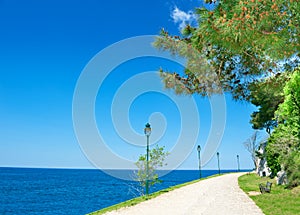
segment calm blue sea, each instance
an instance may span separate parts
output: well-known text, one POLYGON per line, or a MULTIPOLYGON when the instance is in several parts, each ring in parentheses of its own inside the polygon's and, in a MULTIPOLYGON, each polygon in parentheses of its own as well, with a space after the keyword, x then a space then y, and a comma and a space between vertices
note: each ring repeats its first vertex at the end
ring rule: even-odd
MULTIPOLYGON (((0 168, 0 214, 52 214, 84 214, 98 210, 121 202, 139 196, 135 189, 138 185, 134 182, 117 179, 106 174, 99 170, 52 169, 22 168, 0 168)), ((154 192, 175 185, 194 180, 199 178, 199 171, 195 170, 175 170, 162 177, 163 183, 151 188, 150 192, 154 192)), ((212 175, 217 174, 218 170, 202 170, 202 177, 206 177, 212 175)), ((132 174, 131 170, 114 170, 117 171, 124 171, 124 174, 132 174)), ((224 170, 223 172, 232 172, 236 170, 224 170)))

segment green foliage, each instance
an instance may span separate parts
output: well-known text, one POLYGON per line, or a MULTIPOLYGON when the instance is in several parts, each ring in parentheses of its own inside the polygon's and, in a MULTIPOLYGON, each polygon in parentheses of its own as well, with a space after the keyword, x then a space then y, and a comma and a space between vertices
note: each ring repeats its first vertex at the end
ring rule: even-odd
POLYGON ((268 142, 267 151, 267 161, 269 166, 274 174, 278 171, 279 164, 287 173, 288 179, 290 186, 295 186, 300 185, 299 162, 300 152, 300 84, 300 69, 297 69, 293 74, 290 79, 286 84, 284 88, 284 102, 279 105, 278 109, 275 113, 276 117, 278 121, 278 126, 271 135, 268 142))
POLYGON ((207 11, 205 12, 201 11, 200 15, 205 17, 206 19, 201 22, 201 33, 207 33, 202 30, 208 30, 207 38, 212 38, 217 41, 219 45, 228 49, 232 49, 236 53, 240 53, 251 48, 252 52, 266 59, 263 61, 267 64, 272 63, 272 59, 283 59, 291 56, 299 51, 299 2, 282 0, 262 1, 251 0, 247 1, 235 0, 227 1, 219 1, 219 5, 213 12, 207 11), (269 59, 266 58, 267 55, 269 59))
POLYGON ((157 183, 161 183, 162 181, 160 180, 156 171, 159 167, 162 167, 166 165, 165 160, 169 153, 164 151, 164 147, 159 147, 157 144, 153 149, 149 150, 149 154, 148 171, 147 170, 147 159, 146 154, 144 155, 140 155, 139 159, 138 160, 135 164, 137 166, 138 170, 135 176, 135 180, 139 182, 141 187, 145 188, 147 180, 148 180, 149 186, 152 186, 157 183))
POLYGON ((255 151, 255 156, 260 159, 261 159, 265 158, 265 154, 258 152, 260 151, 255 151))
MULTIPOLYGON (((280 166, 288 170, 287 162, 290 158, 293 162, 299 156, 290 157, 294 152, 299 154, 300 124, 300 99, 299 72, 296 68, 300 65, 299 59, 300 55, 300 2, 293 0, 274 0, 270 1, 262 0, 233 0, 229 1, 221 0, 217 1, 207 0, 206 3, 215 4, 215 9, 211 11, 199 7, 194 11, 198 16, 198 26, 186 26, 181 36, 171 36, 164 29, 154 43, 156 48, 187 59, 186 67, 183 72, 176 72, 161 70, 161 75, 167 88, 174 89, 177 94, 191 94, 195 93, 204 96, 222 92, 230 92, 234 99, 244 99, 249 100, 260 109, 252 114, 252 121, 253 127, 258 129, 267 128, 267 132, 272 128, 276 127, 270 138, 267 149, 267 160, 274 174, 278 171, 280 166), (294 74, 289 82, 289 73, 283 71, 290 71, 294 74)), ((298 177, 294 173, 296 168, 289 174, 298 177)))
POLYGON ((281 170, 280 159, 279 153, 276 152, 276 148, 272 146, 269 142, 266 148, 267 153, 266 154, 266 158, 268 167, 271 169, 272 175, 271 173, 272 178, 276 176, 279 171, 281 170))
POLYGON ((254 83, 249 86, 250 92, 250 102, 254 105, 258 107, 258 111, 253 112, 251 116, 251 121, 253 129, 261 129, 265 128, 269 131, 276 126, 277 122, 274 118, 274 114, 278 107, 284 100, 284 94, 283 89, 286 83, 289 79, 290 73, 284 72, 285 73, 278 74, 254 83))
POLYGON ((286 167, 285 169, 287 173, 289 182, 289 187, 295 187, 300 185, 300 155, 299 151, 293 151, 288 157, 286 161, 286 167))
POLYGON ((279 116, 279 121, 283 122, 283 125, 289 128, 289 133, 290 131, 292 135, 298 139, 298 143, 297 147, 299 148, 300 133, 300 68, 298 68, 294 73, 290 80, 287 84, 284 89, 285 99, 283 104, 281 104, 277 112, 278 118, 279 116))
MULTIPOLYGON (((293 1, 277 0, 267 1, 263 0, 259 1, 255 0, 243 1, 233 0, 229 1, 221 0, 216 5, 215 9, 211 11, 201 8, 195 9, 198 16, 198 27, 193 27, 188 25, 183 31, 183 35, 179 36, 173 36, 162 30, 161 36, 156 39, 154 46, 161 50, 168 51, 173 54, 181 56, 187 59, 186 69, 182 73, 162 70, 161 74, 167 88, 175 89, 175 92, 179 94, 191 94, 196 93, 204 96, 223 91, 232 93, 234 99, 249 99, 249 85, 258 80, 264 79, 281 71, 294 68, 299 64, 299 59, 298 55, 300 47, 299 42, 299 14, 300 6, 298 1, 293 1)), ((205 1, 208 3, 216 3, 216 1, 205 1)))
POLYGON ((292 189, 286 189, 282 186, 276 185, 276 181, 265 177, 261 178, 255 174, 251 174, 249 175, 244 175, 238 178, 238 182, 239 180, 239 185, 243 191, 247 193, 252 192, 250 191, 259 193, 259 184, 261 183, 265 184, 267 180, 268 181, 272 182, 272 188, 271 193, 268 193, 256 195, 248 195, 253 199, 257 206, 261 208, 264 214, 269 215, 280 215, 284 214, 287 215, 291 215, 298 214, 300 210, 300 187, 292 189))

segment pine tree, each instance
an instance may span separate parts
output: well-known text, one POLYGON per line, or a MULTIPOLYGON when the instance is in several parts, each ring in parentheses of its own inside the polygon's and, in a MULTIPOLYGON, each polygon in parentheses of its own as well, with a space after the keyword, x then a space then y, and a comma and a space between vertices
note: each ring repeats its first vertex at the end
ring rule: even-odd
POLYGON ((197 8, 195 12, 198 16, 198 26, 193 27, 189 25, 182 31, 182 35, 177 36, 170 35, 164 29, 154 43, 155 47, 183 57, 187 59, 187 64, 184 72, 161 70, 161 75, 167 88, 173 88, 179 94, 191 94, 196 93, 204 96, 223 91, 232 93, 234 99, 249 99, 250 92, 249 85, 256 81, 287 70, 292 70, 299 65, 299 52, 300 46, 299 41, 300 5, 298 1, 292 0, 250 0, 246 1, 230 0, 223 0, 219 1, 205 1, 215 5, 215 9, 212 12, 203 8, 197 8))

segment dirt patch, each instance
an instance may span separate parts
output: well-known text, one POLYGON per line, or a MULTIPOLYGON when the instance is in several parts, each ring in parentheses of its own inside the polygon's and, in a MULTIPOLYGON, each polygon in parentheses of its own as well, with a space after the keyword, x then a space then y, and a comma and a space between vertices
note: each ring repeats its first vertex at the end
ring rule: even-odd
POLYGON ((251 196, 256 196, 262 194, 259 192, 255 191, 252 191, 248 192, 248 195, 251 196))

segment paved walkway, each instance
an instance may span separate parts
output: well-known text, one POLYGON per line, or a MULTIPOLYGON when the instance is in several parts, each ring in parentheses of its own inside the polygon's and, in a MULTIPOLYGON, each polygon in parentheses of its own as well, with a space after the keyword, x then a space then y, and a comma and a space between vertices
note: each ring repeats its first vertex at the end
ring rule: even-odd
POLYGON ((262 211, 258 208, 252 200, 239 188, 237 178, 245 173, 234 173, 232 174, 228 174, 204 180, 163 194, 153 199, 146 201, 134 206, 120 209, 119 210, 106 213, 106 215, 244 215, 263 215, 262 211))

